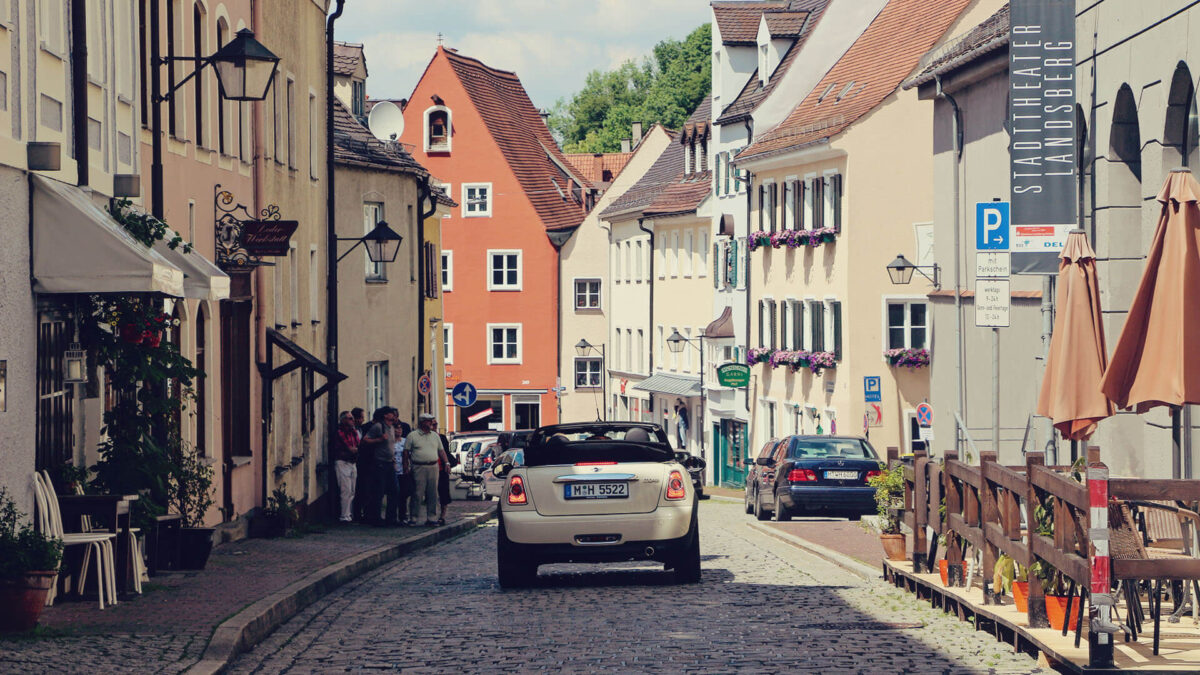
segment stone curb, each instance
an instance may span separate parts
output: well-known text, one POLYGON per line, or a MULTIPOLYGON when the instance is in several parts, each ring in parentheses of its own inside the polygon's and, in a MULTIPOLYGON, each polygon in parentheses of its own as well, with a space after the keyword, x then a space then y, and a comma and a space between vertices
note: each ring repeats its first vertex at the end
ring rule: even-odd
POLYGON ((746 522, 748 527, 803 550, 810 554, 824 559, 868 581, 876 580, 882 577, 882 567, 877 569, 852 557, 793 535, 781 531, 756 521, 746 522))
POLYGON ((217 626, 200 659, 185 671, 189 675, 214 675, 223 671, 235 657, 253 647, 301 610, 345 583, 404 555, 448 539, 473 529, 495 517, 498 507, 495 503, 484 513, 461 519, 442 527, 364 552, 325 567, 270 595, 260 599, 217 626))

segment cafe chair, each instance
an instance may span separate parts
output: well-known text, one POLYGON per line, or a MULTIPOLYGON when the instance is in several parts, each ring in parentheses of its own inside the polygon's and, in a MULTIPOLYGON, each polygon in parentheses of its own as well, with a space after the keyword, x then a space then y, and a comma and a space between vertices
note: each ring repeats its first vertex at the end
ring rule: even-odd
MULTIPOLYGON (((129 527, 128 531, 129 553, 133 566, 133 591, 139 594, 143 593, 142 584, 149 580, 145 561, 142 555, 142 548, 138 539, 141 529, 129 527)), ((81 531, 86 533, 109 532, 106 528, 93 525, 91 515, 82 515, 81 520, 81 531)), ((42 477, 46 485, 53 485, 48 471, 42 470, 42 477)), ((75 483, 75 494, 80 495, 85 494, 81 483, 75 483)), ((117 574, 122 574, 124 570, 118 570, 117 574)))
MULTIPOLYGON (((96 578, 100 609, 104 609, 106 598, 111 606, 117 603, 114 550, 115 532, 92 532, 64 533, 56 494, 51 483, 38 474, 34 472, 35 493, 38 530, 44 534, 62 540, 64 548, 84 547, 76 583, 76 593, 83 593, 88 570, 94 553, 96 572, 96 578)), ((46 600, 46 606, 52 605, 56 596, 57 584, 53 584, 46 600)))

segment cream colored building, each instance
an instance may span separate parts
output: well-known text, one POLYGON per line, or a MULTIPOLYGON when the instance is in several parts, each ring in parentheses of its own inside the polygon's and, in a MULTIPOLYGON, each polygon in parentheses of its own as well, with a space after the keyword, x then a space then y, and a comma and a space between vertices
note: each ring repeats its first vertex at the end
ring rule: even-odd
POLYGON ((609 374, 625 355, 615 352, 618 332, 614 327, 610 343, 609 322, 620 314, 622 327, 631 330, 636 321, 629 309, 629 303, 644 307, 646 301, 635 298, 639 288, 645 293, 646 277, 637 277, 635 261, 632 280, 624 274, 629 267, 622 257, 619 277, 614 276, 617 258, 626 255, 645 255, 648 238, 640 238, 627 225, 619 238, 614 224, 599 217, 609 206, 626 194, 647 172, 671 141, 671 135, 660 125, 655 125, 641 138, 621 170, 608 181, 609 185, 587 217, 561 248, 562 267, 560 293, 561 358, 560 385, 565 389, 560 393, 561 421, 566 422, 612 419, 613 409, 604 394, 613 392, 609 374), (585 339, 593 348, 581 356, 574 345, 585 339))
POLYGON ((915 69, 921 56, 947 35, 973 26, 991 13, 966 0, 940 3, 934 10, 920 0, 888 0, 840 58, 774 128, 763 129, 733 163, 751 172, 752 208, 750 230, 776 236, 750 253, 751 350, 789 352, 798 366, 768 362, 754 365, 750 387, 753 409, 751 450, 755 452, 769 439, 789 434, 867 435, 880 452, 889 445, 910 449, 918 436, 914 407, 929 398, 928 370, 893 368, 884 355, 889 348, 931 348, 926 295, 933 287, 915 281, 909 288, 892 286, 884 267, 899 253, 915 251, 920 231, 933 221, 929 104, 898 88, 903 77, 915 69), (881 378, 880 412, 873 414, 864 397, 864 377, 881 378), (816 353, 833 361, 832 368, 805 367, 794 352, 816 353), (885 60, 894 67, 882 77, 877 66, 885 60), (818 237, 818 245, 801 244, 804 237, 818 237))

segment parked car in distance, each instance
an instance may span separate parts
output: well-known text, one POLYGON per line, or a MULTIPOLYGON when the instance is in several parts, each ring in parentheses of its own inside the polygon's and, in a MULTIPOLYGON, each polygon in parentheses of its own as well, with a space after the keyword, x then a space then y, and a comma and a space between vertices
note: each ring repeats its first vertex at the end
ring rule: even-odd
POLYGON ((685 451, 676 451, 676 460, 687 468, 698 499, 709 499, 704 494, 703 490, 704 476, 704 470, 707 465, 706 461, 702 458, 691 454, 685 451))
POLYGON ((497 541, 497 566, 500 585, 505 588, 522 586, 534 581, 539 565, 563 562, 615 562, 635 560, 662 562, 683 583, 697 583, 701 577, 697 499, 686 468, 679 463, 661 427, 645 422, 591 422, 545 426, 536 430, 524 451, 525 467, 499 462, 491 473, 504 481, 499 492, 500 514, 497 541))
POLYGON ((464 432, 453 435, 450 439, 450 452, 459 458, 459 464, 450 470, 453 475, 465 474, 467 466, 467 460, 471 452, 475 451, 496 440, 497 436, 496 432, 464 432))
POLYGON ((744 484, 745 488, 744 497, 745 513, 753 514, 757 498, 757 492, 763 480, 764 474, 757 460, 771 455, 776 447, 780 442, 780 438, 772 438, 764 444, 755 458, 747 458, 746 465, 746 475, 744 484))
POLYGON ((480 480, 484 471, 493 463, 496 456, 501 452, 498 442, 492 442, 481 446, 478 451, 473 453, 469 458, 469 462, 463 474, 465 478, 476 480, 480 480))
POLYGON ((820 513, 857 519, 875 511, 874 490, 867 483, 867 478, 880 472, 880 458, 866 439, 850 436, 820 436, 798 435, 787 437, 775 445, 769 454, 756 459, 758 470, 753 508, 756 518, 763 521, 772 516, 778 521, 786 521, 797 515, 820 513))
POLYGON ((495 476, 493 468, 503 464, 507 464, 515 468, 524 465, 524 449, 515 449, 502 452, 487 470, 483 471, 481 475, 483 487, 483 499, 488 499, 499 496, 505 482, 502 478, 495 476))

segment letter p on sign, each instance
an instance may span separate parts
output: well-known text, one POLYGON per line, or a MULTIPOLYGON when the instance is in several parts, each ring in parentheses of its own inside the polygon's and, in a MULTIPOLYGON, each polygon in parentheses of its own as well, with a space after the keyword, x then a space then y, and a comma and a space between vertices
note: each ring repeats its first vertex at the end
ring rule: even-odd
POLYGON ((976 250, 1008 250, 1010 246, 1010 204, 1006 202, 981 202, 976 204, 976 250))

